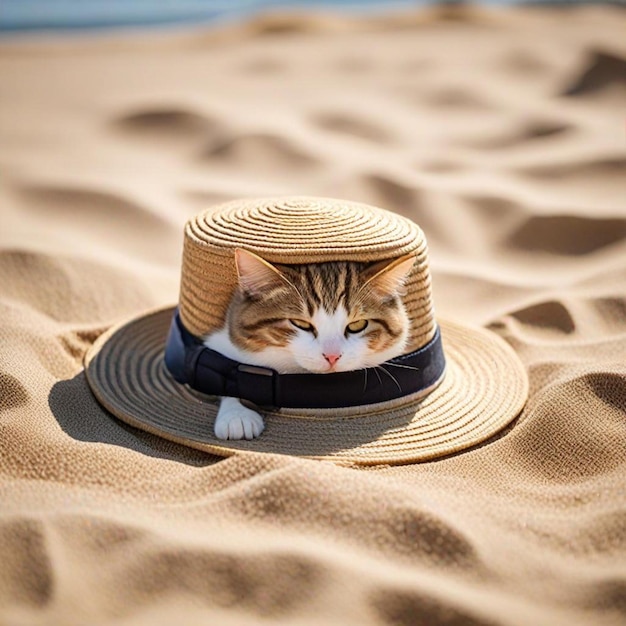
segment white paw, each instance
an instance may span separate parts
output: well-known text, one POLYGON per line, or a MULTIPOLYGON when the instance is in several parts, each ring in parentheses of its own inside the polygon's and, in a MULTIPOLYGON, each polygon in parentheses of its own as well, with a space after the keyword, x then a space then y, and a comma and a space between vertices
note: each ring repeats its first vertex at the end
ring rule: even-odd
POLYGON ((244 438, 250 440, 259 436, 264 431, 264 422, 262 417, 257 412, 244 406, 236 398, 223 398, 215 421, 214 432, 217 438, 224 440, 239 440, 244 438))

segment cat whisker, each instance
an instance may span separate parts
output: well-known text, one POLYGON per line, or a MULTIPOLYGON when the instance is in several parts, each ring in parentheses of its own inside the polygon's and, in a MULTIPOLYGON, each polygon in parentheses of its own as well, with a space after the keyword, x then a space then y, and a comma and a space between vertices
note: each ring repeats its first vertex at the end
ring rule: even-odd
POLYGON ((363 393, 365 393, 367 386, 367 379, 368 375, 367 372, 367 368, 365 368, 364 370, 363 368, 364 376, 364 380, 363 393))
POLYGON ((396 378, 381 365, 382 366, 378 366, 375 370, 376 372, 379 368, 380 369, 392 379, 398 388, 400 392, 402 392, 402 388, 396 378))
POLYGON ((382 386, 382 380, 380 376, 377 371, 379 366, 377 366, 373 368, 373 370, 377 377, 380 385, 382 386))
POLYGON ((406 365, 389 362, 388 363, 387 361, 385 365, 389 366, 396 367, 413 370, 418 371, 422 368, 406 365))

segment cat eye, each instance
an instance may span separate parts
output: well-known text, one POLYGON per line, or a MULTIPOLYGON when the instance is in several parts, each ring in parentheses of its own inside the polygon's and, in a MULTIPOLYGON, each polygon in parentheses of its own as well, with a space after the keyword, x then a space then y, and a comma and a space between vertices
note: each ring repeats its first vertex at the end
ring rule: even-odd
POLYGON ((362 319, 353 322, 347 325, 346 330, 349 333, 358 333, 364 330, 368 325, 368 320, 362 319))
POLYGON ((313 332, 314 328, 312 324, 303 320, 295 319, 290 319, 291 324, 300 329, 309 332, 313 332))

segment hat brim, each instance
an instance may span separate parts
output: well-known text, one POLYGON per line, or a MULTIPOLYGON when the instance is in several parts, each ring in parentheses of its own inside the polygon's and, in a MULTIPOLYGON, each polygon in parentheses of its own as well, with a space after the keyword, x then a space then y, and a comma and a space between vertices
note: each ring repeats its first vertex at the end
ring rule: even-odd
POLYGON ((447 364, 443 379, 433 391, 421 399, 415 397, 348 409, 260 411, 265 418, 265 430, 259 438, 252 440, 219 440, 212 432, 219 399, 202 396, 173 380, 165 366, 163 359, 164 343, 174 311, 172 307, 148 313, 117 325, 101 335, 85 355, 86 376, 94 395, 107 410, 126 423, 170 440, 220 456, 254 452, 294 455, 352 465, 397 464, 424 461, 451 454, 484 442, 510 423, 524 407, 528 393, 528 379, 522 363, 508 344, 492 332, 439 320, 447 364))

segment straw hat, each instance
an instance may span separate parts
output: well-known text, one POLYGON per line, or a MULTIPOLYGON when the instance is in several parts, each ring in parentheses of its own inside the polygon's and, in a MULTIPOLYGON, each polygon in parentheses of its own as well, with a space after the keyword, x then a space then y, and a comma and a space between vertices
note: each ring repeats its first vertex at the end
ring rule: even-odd
MULTIPOLYGON (((156 310, 118 324, 100 337, 84 356, 87 378, 94 395, 111 413, 127 423, 162 437, 222 456, 251 452, 282 453, 360 465, 407 463, 436 458, 471 447, 493 436, 519 414, 527 398, 528 384, 524 367, 508 344, 492 332, 434 318, 427 248, 423 232, 413 222, 390 212, 359 203, 322 198, 292 197, 233 201, 213 208, 188 221, 185 228, 179 306, 156 310), (271 263, 288 264, 317 263, 338 260, 373 262, 413 253, 416 261, 407 279, 403 301, 411 322, 407 352, 419 354, 442 339, 445 367, 429 387, 381 401, 331 408, 259 408, 267 426, 261 436, 252 440, 219 440, 212 433, 219 401, 175 381, 164 361, 165 343, 176 309, 185 332, 200 339, 221 327, 236 284, 235 248, 250 250, 271 263)), ((307 374, 322 383, 339 374, 307 374)))

